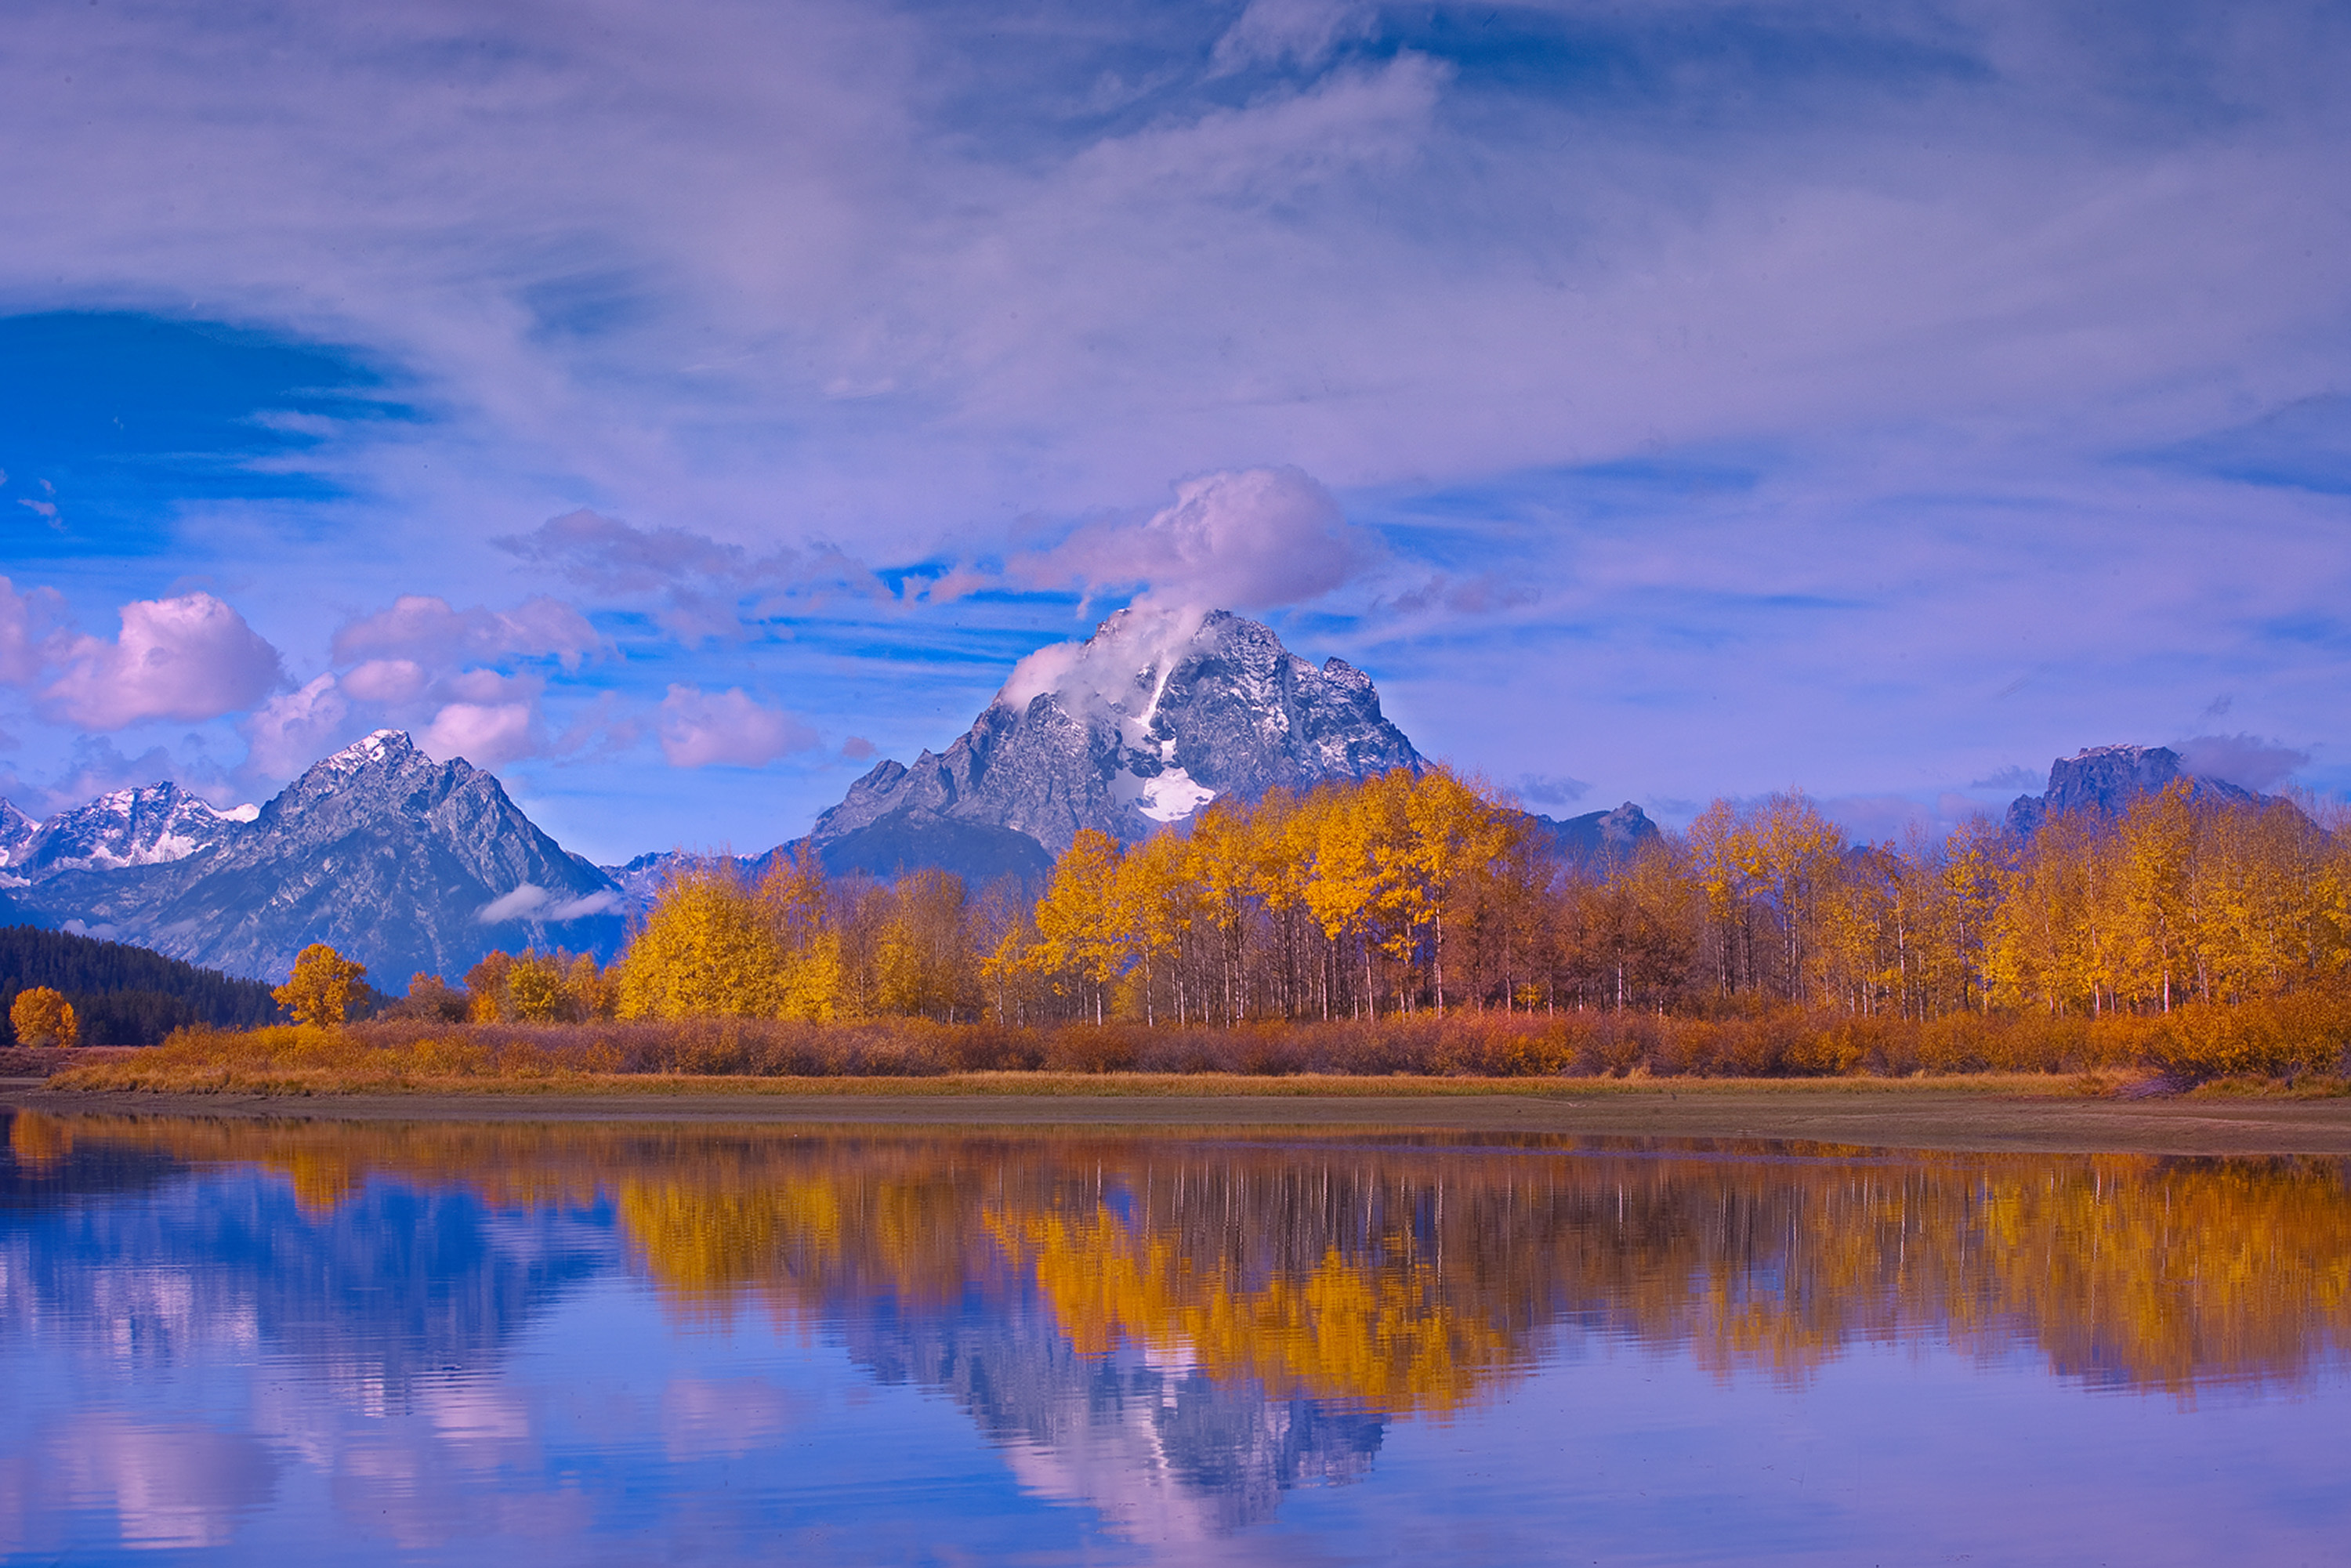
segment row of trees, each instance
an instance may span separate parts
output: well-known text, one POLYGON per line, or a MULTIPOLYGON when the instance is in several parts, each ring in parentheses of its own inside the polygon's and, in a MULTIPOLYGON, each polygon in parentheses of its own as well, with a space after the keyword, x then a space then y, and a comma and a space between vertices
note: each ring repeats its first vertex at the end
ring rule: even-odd
POLYGON ((677 874, 615 965, 562 953, 492 954, 458 994, 419 977, 409 1011, 525 1020, 733 1016, 812 1019, 896 1015, 1021 1024, 1084 1019, 1188 1025, 1497 1009, 1611 1009, 1705 1015, 1780 1005, 1917 1019, 2004 1009, 2088 1017, 2274 997, 2351 977, 2351 836, 2331 831, 2315 805, 2199 802, 2184 784, 2143 799, 2120 819, 2060 813, 2028 838, 1978 819, 1944 838, 1855 847, 1800 792, 1709 807, 1687 829, 1595 861, 1571 860, 1494 789, 1441 768, 1207 807, 1188 826, 1129 847, 1081 831, 1033 903, 1006 882, 973 896, 952 874, 923 870, 892 883, 827 878, 811 854, 779 858, 756 879, 709 864, 677 874))

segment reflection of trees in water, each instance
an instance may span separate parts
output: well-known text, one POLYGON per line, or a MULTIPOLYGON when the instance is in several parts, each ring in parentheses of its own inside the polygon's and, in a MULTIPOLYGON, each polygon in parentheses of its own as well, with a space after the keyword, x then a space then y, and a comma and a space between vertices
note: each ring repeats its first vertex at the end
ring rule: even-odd
MULTIPOLYGON (((1855 1343, 1938 1338, 1994 1354, 2035 1346, 2059 1373, 2116 1385, 2182 1391, 2214 1379, 2292 1380, 2342 1349, 2351 1304, 2351 1198, 2337 1160, 2169 1160, 2141 1156, 1890 1156, 1758 1145, 1630 1152, 1530 1140, 1517 1147, 1342 1141, 861 1134, 550 1125, 268 1124, 21 1116, 19 1150, 157 1149, 181 1159, 253 1161, 288 1173, 310 1205, 349 1204, 374 1172, 432 1187, 455 1182, 502 1206, 612 1201, 627 1249, 683 1312, 765 1309, 859 1323, 888 1306, 901 1339, 961 1322, 1036 1322, 982 1357, 993 1387, 1014 1387, 1050 1342, 1083 1365, 1118 1351, 1271 1401, 1347 1402, 1378 1413, 1441 1410, 1478 1397, 1528 1362, 1552 1327, 1567 1322, 1689 1353, 1719 1369, 1800 1376, 1855 1343)), ((1081 1392, 1072 1382, 1047 1399, 966 1398, 983 1420, 1027 1421, 1081 1392)), ((952 1357, 921 1380, 962 1391, 970 1369, 952 1357)))

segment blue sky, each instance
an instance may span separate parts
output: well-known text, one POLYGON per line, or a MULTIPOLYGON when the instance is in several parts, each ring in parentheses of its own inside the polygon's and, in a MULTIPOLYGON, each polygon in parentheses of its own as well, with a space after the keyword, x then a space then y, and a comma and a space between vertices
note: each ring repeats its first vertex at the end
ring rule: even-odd
POLYGON ((1414 740, 1558 813, 1637 800, 1672 820, 1709 798, 1802 785, 1865 837, 2001 803, 2057 755, 2111 741, 2179 744, 2243 783, 2351 790, 2351 19, 2337 6, 1552 5, 1386 7, 1317 0, 1162 5, 431 5, 314 11, 31 2, 0 36, 10 227, 0 251, 0 790, 36 815, 113 786, 172 776, 223 802, 264 798, 310 759, 383 723, 493 768, 564 842, 604 861, 684 843, 762 848, 799 831, 874 758, 948 744, 1023 654, 1140 594, 1261 614, 1302 653, 1363 664, 1414 740))

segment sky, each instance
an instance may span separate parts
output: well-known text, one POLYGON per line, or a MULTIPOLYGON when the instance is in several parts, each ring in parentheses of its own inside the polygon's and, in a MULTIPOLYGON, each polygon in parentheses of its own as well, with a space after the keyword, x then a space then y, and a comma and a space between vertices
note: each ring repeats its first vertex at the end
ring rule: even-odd
POLYGON ((2351 14, 2336 4, 1933 5, 1179 3, 255 5, 21 0, 0 38, 7 226, 0 254, 0 791, 33 816, 165 777, 223 804, 266 799, 313 759, 385 725, 498 773, 535 821, 593 860, 795 837, 877 758, 948 746, 1024 656, 1133 601, 1223 606, 1267 620, 1300 654, 1358 664, 1415 744, 1557 816, 1634 800, 1676 822, 1712 800, 1802 787, 1863 839, 1998 808, 2084 746, 2162 743, 2251 788, 2351 790, 2351 14))

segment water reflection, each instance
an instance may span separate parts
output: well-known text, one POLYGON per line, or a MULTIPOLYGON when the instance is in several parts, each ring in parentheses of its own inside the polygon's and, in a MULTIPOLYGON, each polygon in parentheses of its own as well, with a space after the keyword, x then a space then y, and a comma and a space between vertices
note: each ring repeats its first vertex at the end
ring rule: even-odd
MULTIPOLYGON (((2339 1371, 2351 1314, 2351 1193, 2340 1161, 1878 1155, 1833 1148, 1577 1146, 1567 1142, 907 1134, 514 1124, 269 1123, 18 1114, 0 1173, 0 1335, 60 1354, 47 1418, 0 1446, 0 1547, 70 1544, 77 1511, 111 1516, 123 1543, 220 1546, 297 1489, 289 1475, 324 1477, 323 1509, 416 1551, 556 1531, 620 1539, 675 1521, 689 1490, 838 1430, 844 1445, 914 1442, 920 1404, 879 1422, 862 1403, 901 1392, 949 1403, 1029 1499, 1079 1504, 1106 1539, 1167 1554, 1272 1521, 1297 1490, 1372 1479, 1400 1423, 1475 1421, 1573 1343, 1618 1344, 1790 1390, 1879 1346, 1927 1347, 2002 1364, 2022 1355, 2071 1386, 2156 1394, 2182 1407, 2210 1388, 2305 1390, 2339 1371), (856 1370, 852 1384, 802 1386, 644 1343, 599 1343, 622 1285, 651 1290, 676 1345, 747 1332, 824 1340, 856 1370), (511 1375, 527 1343, 569 1374, 536 1382, 511 1375), (559 1312, 563 1344, 531 1339, 559 1312), (170 1396, 127 1396, 141 1377, 170 1396)), ((745 1548, 810 1524, 812 1493, 775 1477, 700 1531, 745 1548)), ((1040 1521, 1000 1499, 1005 1543, 1035 1545, 1040 1521)), ((821 1554, 892 1556, 887 1526, 852 1551, 821 1554)))

